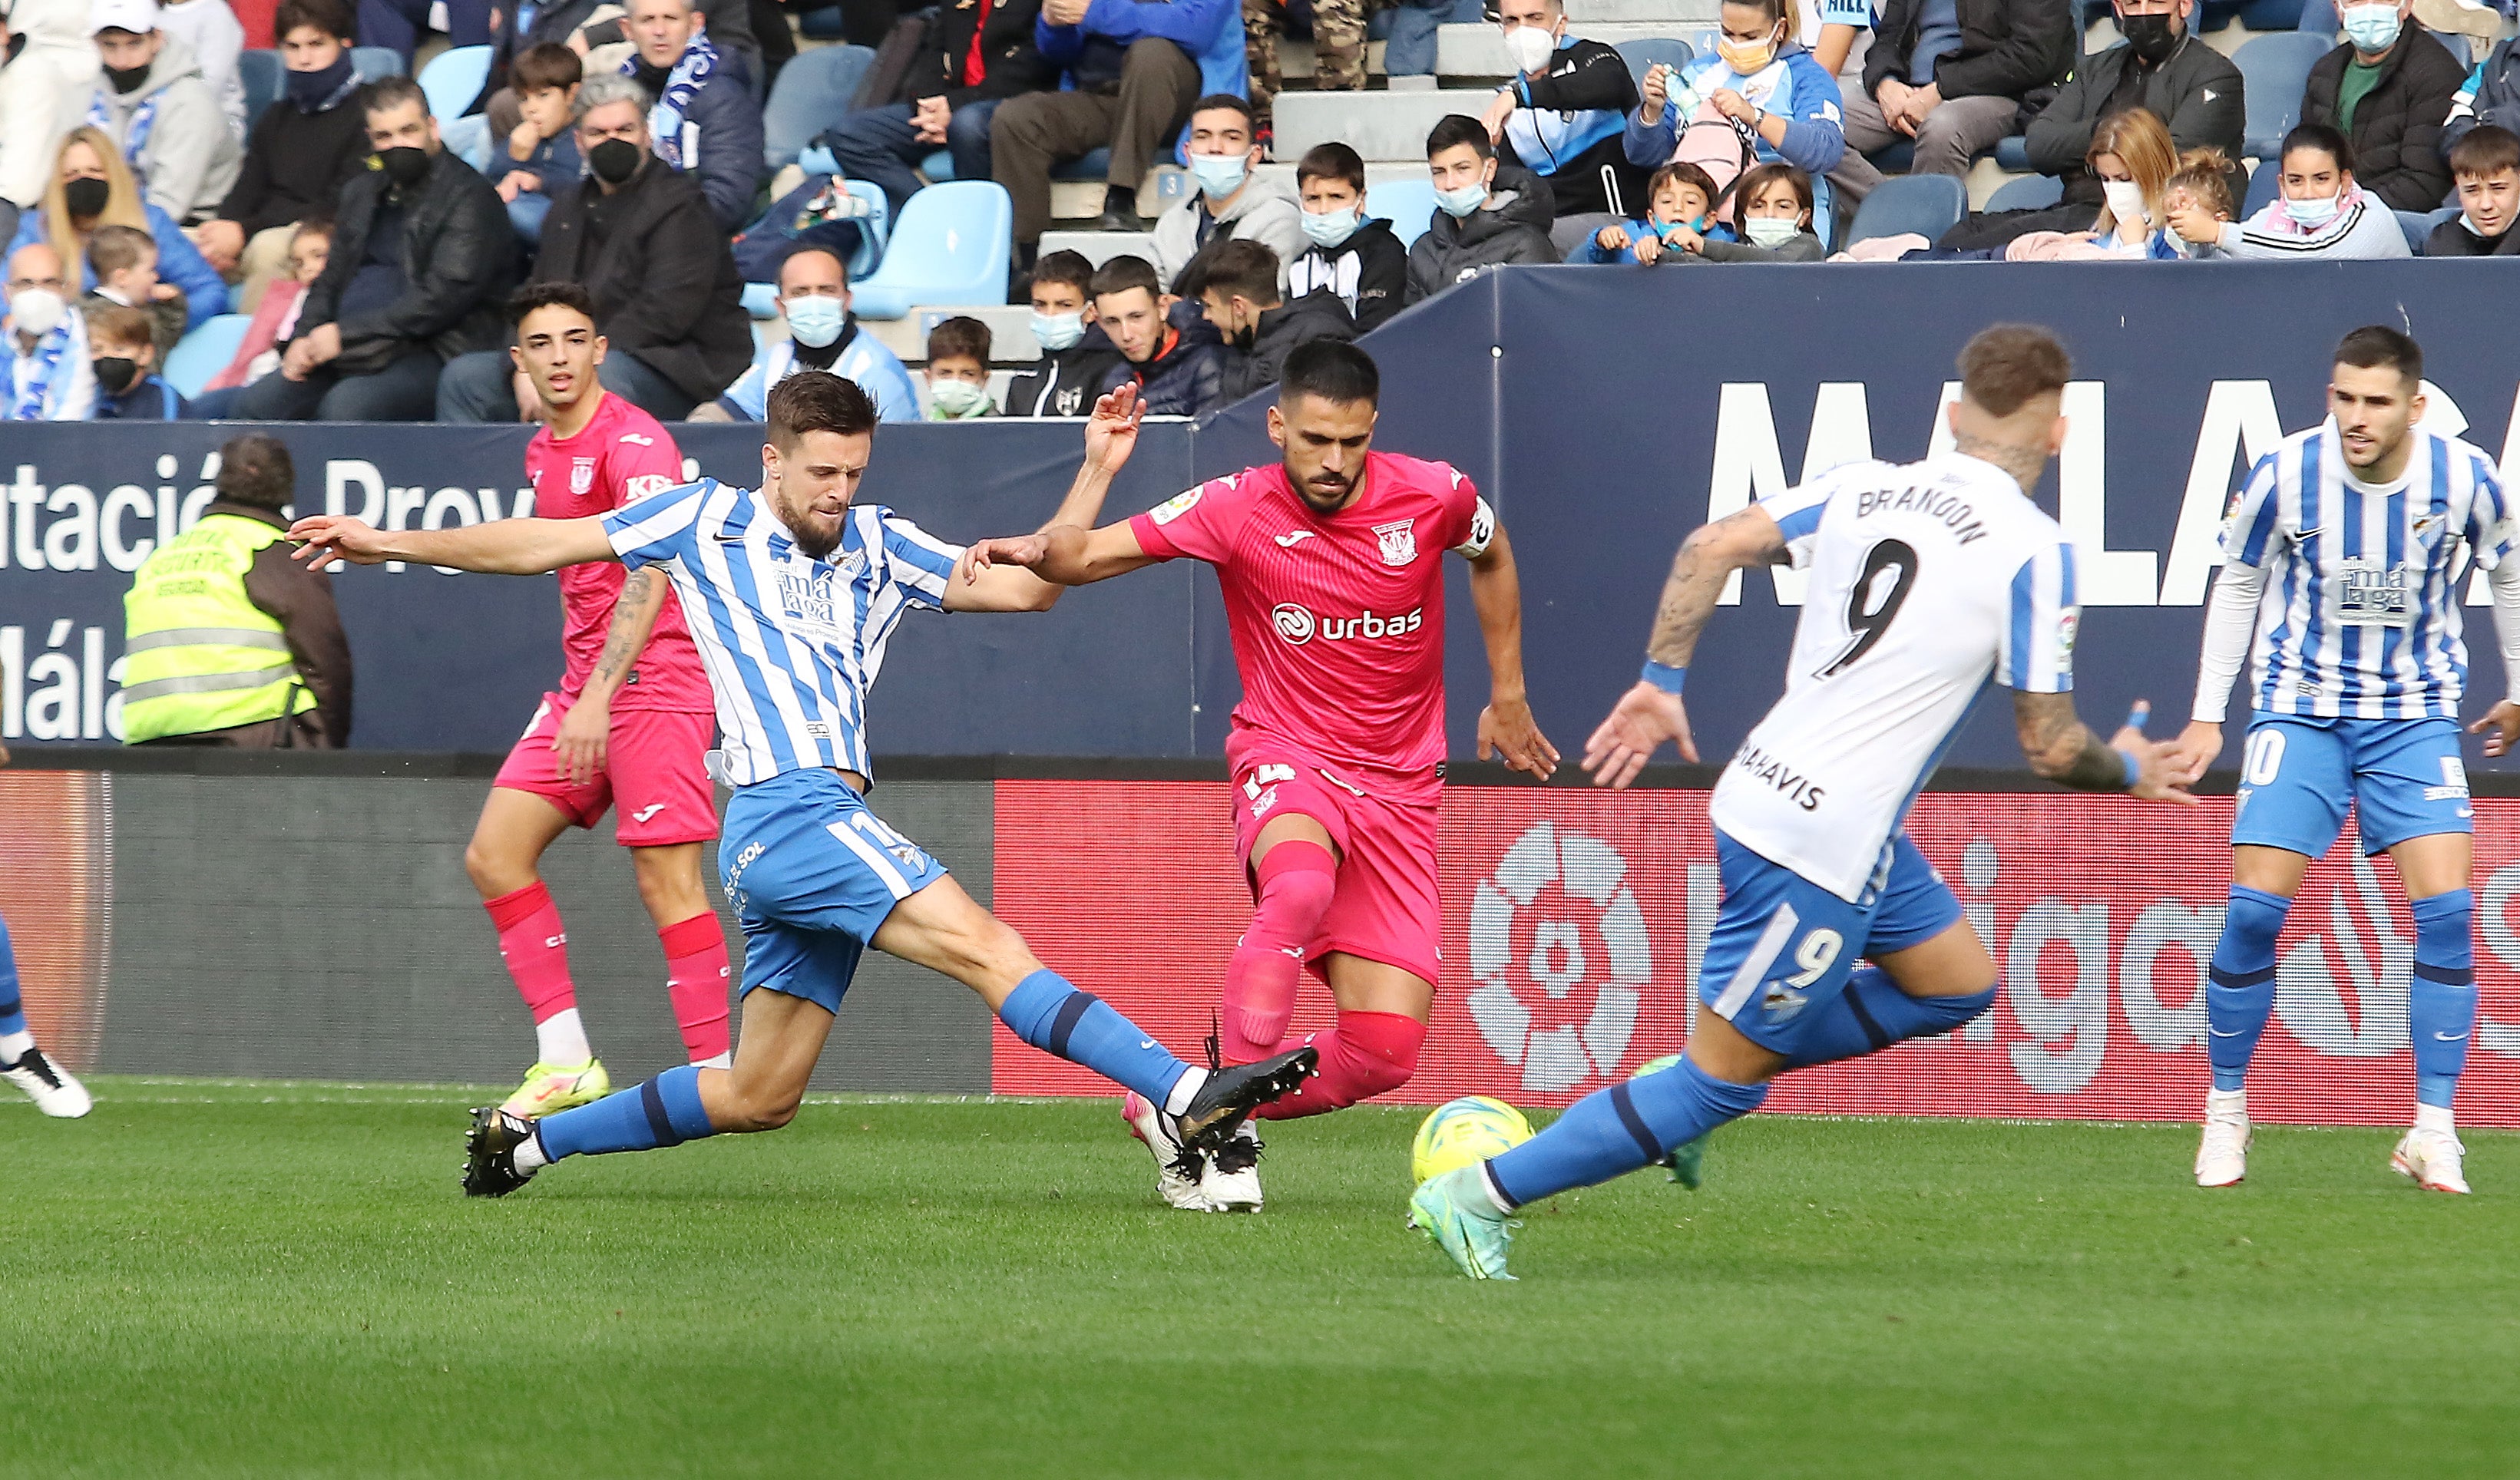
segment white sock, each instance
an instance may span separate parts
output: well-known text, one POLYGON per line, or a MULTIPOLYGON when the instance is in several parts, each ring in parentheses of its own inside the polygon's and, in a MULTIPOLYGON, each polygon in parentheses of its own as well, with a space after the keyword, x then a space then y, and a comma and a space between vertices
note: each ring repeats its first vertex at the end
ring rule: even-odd
POLYGON ((14 1063, 36 1046, 30 1032, 19 1031, 0 1035, 0 1063, 14 1063))
POLYGON ((2421 1131, 2436 1132, 2446 1135, 2455 1136, 2452 1107, 2419 1104, 2416 1108, 2415 1129, 2421 1131))
POLYGON ((545 1151, 538 1133, 516 1147, 511 1156, 518 1174, 530 1174, 549 1164, 551 1159, 545 1151))
POLYGON ((1210 1072, 1197 1066, 1190 1066, 1179 1079, 1168 1095, 1163 1106, 1166 1112, 1176 1116, 1185 1113, 1190 1104, 1206 1083, 1210 1072))
POLYGON ((2208 1112, 2233 1110, 2245 1114, 2246 1105, 2244 1089, 2228 1092, 2209 1090, 2207 1101, 2208 1112))
POLYGON ((581 1065, 592 1059, 593 1055, 577 1008, 570 1008, 558 1012, 536 1024, 539 1056, 545 1063, 564 1067, 581 1065))
POLYGON ((1478 1185, 1499 1217, 1511 1215, 1514 1209, 1495 1183, 1487 1164, 1482 1162, 1479 1169, 1478 1185))
POLYGON ((723 1070, 731 1068, 731 1050, 708 1057, 693 1061, 695 1066, 705 1069, 718 1069, 723 1070))

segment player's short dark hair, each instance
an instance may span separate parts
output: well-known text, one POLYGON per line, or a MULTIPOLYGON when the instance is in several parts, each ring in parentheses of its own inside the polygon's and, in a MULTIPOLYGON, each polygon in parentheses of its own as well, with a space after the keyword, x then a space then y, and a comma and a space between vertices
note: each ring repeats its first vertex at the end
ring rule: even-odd
POLYGON ((2353 173, 2356 167, 2353 149, 2346 135, 2328 124, 2306 122, 2295 126, 2283 138, 2277 160, 2278 169, 2282 160, 2298 150, 2314 150, 2329 155, 2341 172, 2353 173))
POLYGON ((597 322, 596 308, 591 295, 583 286, 573 282, 558 280, 538 280, 526 284, 514 291, 507 301, 506 314, 512 329, 519 328, 526 317, 545 307, 558 306, 571 309, 583 315, 591 324, 597 322))
POLYGON ((1378 404, 1379 371, 1370 354, 1349 341, 1316 339, 1297 346, 1286 358, 1280 381, 1280 401, 1282 406, 1306 394, 1336 405, 1378 404))
POLYGON ((2031 325, 2000 324, 1981 331, 1966 343, 1957 360, 1965 398, 1973 405, 1997 417, 2008 417, 2037 396, 2060 393, 2071 379, 2072 367, 2067 351, 2048 330, 2031 325))
POLYGON ((2396 368, 2408 387, 2416 386, 2423 379, 2423 355, 2419 344, 2408 335, 2386 326, 2372 325, 2352 330, 2340 340, 2333 358, 2333 364, 2364 369, 2396 368))
POLYGON ((301 26, 308 26, 344 43, 355 41, 356 29, 352 11, 340 0, 281 0, 274 14, 271 35, 276 43, 285 41, 290 32, 301 26))
POLYGON ((232 438, 220 448, 220 468, 214 481, 220 499, 276 512, 292 503, 294 485, 293 462, 287 445, 274 436, 256 433, 232 438))
POLYGON ((1214 292, 1227 298, 1239 296, 1260 307, 1275 307, 1282 299, 1278 286, 1280 267, 1275 251, 1260 242, 1238 238, 1221 243, 1201 257, 1197 266, 1199 293, 1214 292))
POLYGON ((1430 161, 1435 155, 1460 145, 1468 145, 1480 159, 1488 159, 1496 156, 1486 125, 1477 118, 1456 112, 1440 119, 1427 136, 1426 152, 1430 161))
POLYGON ((793 451, 808 432, 830 432, 845 435, 873 434, 878 422, 878 410, 866 391, 853 381, 825 371, 800 370, 782 381, 767 393, 765 412, 769 440, 785 454, 793 451))
POLYGON ((418 104, 424 116, 433 115, 427 96, 416 80, 405 76, 386 76, 368 83, 361 91, 361 102, 364 113, 371 115, 391 110, 407 103, 418 104))
POLYGON ((140 308, 108 301, 101 301, 85 308, 85 322, 91 343, 135 347, 153 346, 154 342, 154 322, 151 314, 140 308))
POLYGON ((1810 174, 1797 166, 1780 160, 1756 165, 1739 175, 1734 192, 1734 200, 1742 209, 1771 186, 1780 181, 1792 189, 1802 212, 1813 212, 1816 204, 1815 188, 1810 174))
POLYGON ((2498 125, 2483 124, 2471 130, 2450 150, 2447 161, 2454 177, 2488 178, 2505 171, 2520 171, 2520 136, 2498 125))
POLYGON ((572 48, 559 42, 546 42, 530 47, 517 57, 511 67, 510 82, 517 94, 557 89, 564 91, 580 82, 584 74, 582 60, 572 48))
POLYGON ((1073 287, 1082 294, 1090 296, 1095 271, 1093 263, 1080 252, 1063 248, 1042 254, 1033 268, 1032 278, 1035 283, 1058 283, 1073 287))
POLYGON ((1194 118, 1197 113, 1216 111, 1229 111, 1238 114, 1246 133, 1256 134, 1256 115, 1250 104, 1246 99, 1231 94, 1216 93, 1200 97, 1192 107, 1185 118, 1194 118))
POLYGON ((1159 278, 1152 264, 1137 255, 1120 255, 1107 260, 1094 272, 1090 286, 1091 296, 1097 297, 1143 289, 1153 298, 1160 298, 1162 292, 1159 278))
POLYGON ((1299 192, 1303 182, 1313 179, 1334 179, 1344 181, 1362 197, 1366 189, 1364 163, 1358 153, 1347 144, 1332 142, 1316 146, 1302 157, 1297 165, 1296 178, 1299 192))
POLYGON ((931 365, 939 359, 960 358, 974 360, 985 369, 990 363, 992 336, 988 326, 976 318, 957 315, 940 321, 929 333, 926 342, 926 358, 931 365))
POLYGON ((147 231, 126 225, 101 224, 92 231, 88 245, 88 263, 100 280, 111 274, 126 270, 158 252, 157 243, 147 231))

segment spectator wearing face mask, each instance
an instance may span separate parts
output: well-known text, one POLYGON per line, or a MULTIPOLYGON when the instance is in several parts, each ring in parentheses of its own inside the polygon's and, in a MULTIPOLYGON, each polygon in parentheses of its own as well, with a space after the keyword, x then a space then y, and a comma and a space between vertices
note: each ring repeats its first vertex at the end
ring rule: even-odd
POLYGON ((1125 360, 1092 317, 1093 264, 1079 252, 1061 249, 1041 255, 1030 277, 1031 333, 1042 352, 1033 369, 1016 374, 1007 391, 1004 415, 1014 417, 1080 417, 1089 414, 1099 397, 1132 377, 1125 360))
POLYGON ((2104 202, 2091 231, 2071 233, 2038 232, 2015 238, 2001 253, 2006 260, 2182 259, 2186 244, 2170 230, 2165 197, 2180 161, 2164 123, 2147 110, 2136 109, 2109 115, 2095 131, 2086 167, 2101 184, 2104 202))
POLYGON ((875 401, 880 422, 920 421, 919 401, 907 369, 889 349, 862 330, 849 313, 851 298, 845 265, 836 254, 815 247, 793 251, 780 268, 778 305, 789 337, 762 346, 749 369, 712 402, 693 410, 690 420, 764 422, 768 392, 788 376, 805 369, 828 371, 857 383, 875 401))
POLYGON ((39 242, 18 247, 8 258, 7 314, 0 318, 0 337, 5 339, 11 363, 5 402, 0 400, 0 421, 84 421, 90 417, 97 391, 83 318, 70 304, 62 260, 50 246, 39 242))
POLYGON ((1125 359, 1127 375, 1138 383, 1147 415, 1191 417, 1222 405, 1223 378, 1231 354, 1202 329, 1197 335, 1169 321, 1174 299, 1163 292, 1154 267, 1143 258, 1126 254, 1108 260, 1096 271, 1092 283, 1094 310, 1102 329, 1125 359))
POLYGON ((1627 118, 1639 109, 1641 95, 1624 59, 1608 44, 1569 36, 1561 0, 1497 0, 1496 10, 1517 75, 1492 100, 1482 122, 1503 165, 1525 170, 1546 180, 1552 211, 1552 236, 1560 258, 1603 225, 1635 215, 1644 206, 1645 181, 1650 164, 1634 162, 1624 145, 1627 118))
POLYGON ((74 292, 84 292, 97 286, 87 260, 88 245, 97 231, 109 225, 139 229, 158 247, 159 278, 183 291, 189 328, 198 328, 209 318, 228 311, 227 287, 168 215, 144 200, 134 176, 102 131, 82 125, 62 138, 58 156, 58 172, 37 209, 23 214, 11 249, 37 241, 46 242, 72 271, 74 292))
POLYGON ((1720 10, 1724 29, 1716 55, 1698 60, 1677 74, 1668 66, 1651 68, 1644 81, 1641 106, 1626 126, 1623 148, 1630 160, 1650 166, 1677 159, 1688 162, 1722 160, 1727 167, 1718 189, 1753 162, 1791 164, 1819 181, 1815 219, 1825 229, 1833 203, 1826 176, 1844 168, 1848 154, 1841 116, 1841 96, 1835 79, 1793 37, 1794 13, 1783 0, 1729 0, 1720 10), (1748 131, 1749 157, 1741 153, 1741 132, 1748 131))
POLYGON ((1253 174, 1263 155, 1254 138, 1252 110, 1241 98, 1212 94, 1193 105, 1188 126, 1187 159, 1197 188, 1159 214, 1152 232, 1153 262, 1160 277, 1176 293, 1188 294, 1185 276, 1194 260, 1231 240, 1257 241, 1271 249, 1281 263, 1292 260, 1304 247, 1298 202, 1282 183, 1253 174))
POLYGON ((1655 171, 1648 185, 1651 206, 1646 216, 1629 222, 1604 226, 1566 259, 1570 262, 1588 264, 1652 264, 1668 256, 1685 255, 1697 247, 1712 228, 1706 216, 1718 192, 1711 178, 1694 163, 1670 163, 1655 171))
POLYGON ((102 131, 138 176, 150 202, 180 224, 206 217, 225 197, 239 174, 243 149, 188 43, 161 30, 156 0, 94 0, 89 18, 103 71, 99 84, 78 102, 78 115, 61 120, 65 126, 81 122, 102 131))
POLYGON ((370 148, 357 94, 360 84, 349 58, 351 21, 340 0, 283 0, 273 21, 284 69, 285 93, 253 120, 237 178, 211 219, 193 233, 201 252, 227 282, 238 285, 236 311, 254 313, 267 285, 287 274, 287 255, 297 222, 311 215, 331 215, 344 184, 366 170, 370 148))
POLYGON ((975 318, 957 316, 940 321, 929 333, 926 346, 927 362, 922 373, 928 390, 928 421, 948 422, 983 419, 997 414, 988 388, 991 336, 987 326, 975 318))
POLYGON ((1202 263, 1198 289, 1203 315, 1236 354, 1223 377, 1220 404, 1230 404, 1279 381, 1288 354, 1297 346, 1319 339, 1348 341, 1357 333, 1342 303, 1331 293, 1316 293, 1287 302, 1278 291, 1279 266, 1267 248, 1257 243, 1236 242, 1221 248, 1202 263))
MULTIPOLYGON (((2079 52, 2073 7, 2064 0, 1883 0, 1865 67, 1863 90, 1846 101, 1845 137, 1859 156, 1876 154, 1904 137, 1915 141, 1911 173, 1966 174, 1975 157, 2017 130, 2022 103, 2070 75, 2079 52)), ((1860 160, 1850 161, 1842 177, 1860 198, 1879 182, 1878 170, 1860 160)))
POLYGON ((2304 90, 2299 120, 2335 127, 2351 144, 2362 187, 2394 209, 2425 213, 2438 207, 2453 187, 2439 141, 2468 73, 2457 59, 2412 17, 2414 0, 2344 5, 2338 12, 2343 42, 2313 66, 2304 90))
POLYGON ((2497 125, 2488 124, 2469 129, 2449 154, 2449 163, 2455 185, 2461 215, 2433 229, 2421 253, 2429 257, 2520 255, 2520 232, 2512 231, 2515 215, 2520 215, 2520 137, 2497 125))
POLYGON ((1826 256, 1825 247, 1815 230, 1815 181, 1809 173, 1789 163, 1772 162, 1755 166, 1741 176, 1734 191, 1740 217, 1736 230, 1745 239, 1737 242, 1708 240, 1688 259, 1721 263, 1757 262, 1819 262, 1826 256))
POLYGON ((157 373, 161 360, 153 340, 151 317, 139 309, 109 303, 88 313, 92 368, 99 391, 91 418, 98 421, 175 421, 185 418, 187 407, 184 398, 157 373))
POLYGON ((1386 220, 1365 218, 1365 175, 1362 157, 1345 144, 1329 143, 1309 150, 1297 166, 1302 231, 1309 245, 1287 267, 1286 296, 1291 300, 1319 292, 1332 293, 1348 311, 1359 335, 1374 329, 1401 309, 1407 293, 1408 252, 1386 220))
POLYGON ((1554 218, 1548 184, 1528 171, 1501 164, 1482 122, 1457 113, 1440 120, 1428 137, 1429 168, 1438 201, 1427 229, 1410 248, 1407 301, 1413 304, 1494 266, 1515 263, 1554 263, 1564 255, 1550 237, 1554 218))
POLYGON ((2357 185, 2352 149, 2343 136, 2324 124, 2300 124, 2285 136, 2280 157, 2280 197, 2244 223, 2214 222, 2195 209, 2172 212, 2172 226, 2182 238, 2237 258, 2279 260, 2404 258, 2411 254, 2392 210, 2357 185))

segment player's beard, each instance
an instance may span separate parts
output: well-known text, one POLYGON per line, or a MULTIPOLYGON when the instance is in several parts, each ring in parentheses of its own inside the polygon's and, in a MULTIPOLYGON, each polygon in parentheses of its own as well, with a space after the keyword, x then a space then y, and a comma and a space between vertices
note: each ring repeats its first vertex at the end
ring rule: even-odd
POLYGON ((783 484, 774 496, 774 506, 781 522, 787 529, 794 546, 812 560, 826 562, 840 543, 846 520, 846 507, 832 520, 827 533, 814 522, 814 511, 810 505, 799 506, 783 484))

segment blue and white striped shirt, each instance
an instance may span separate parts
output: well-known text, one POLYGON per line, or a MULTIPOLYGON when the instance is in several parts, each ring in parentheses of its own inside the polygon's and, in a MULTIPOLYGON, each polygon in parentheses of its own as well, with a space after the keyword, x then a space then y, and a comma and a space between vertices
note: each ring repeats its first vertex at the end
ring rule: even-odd
POLYGON ((832 560, 816 561, 797 550, 788 531, 755 491, 704 479, 633 502, 603 516, 609 541, 626 566, 662 565, 674 582, 692 636, 710 678, 728 784, 746 785, 796 769, 836 767, 873 777, 865 735, 867 696, 880 669, 889 636, 907 608, 942 608, 960 551, 879 506, 851 508, 832 560))
POLYGON ((2333 420, 2292 436, 2259 463, 2232 504, 2224 532, 2226 562, 2266 572, 2255 640, 2256 708, 2279 714, 2377 719, 2456 718, 2467 673, 2457 585, 2466 572, 2462 545, 2478 568, 2491 569, 2511 553, 2515 533, 2494 464, 2481 450, 2460 439, 2413 428, 2405 473, 2387 485, 2364 484, 2351 475, 2333 420))

